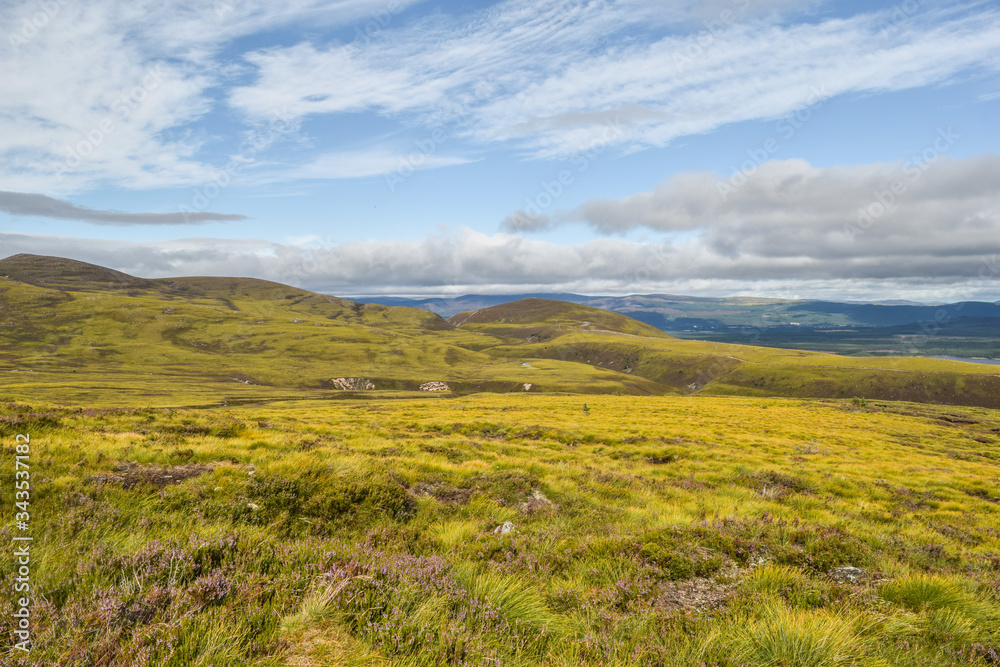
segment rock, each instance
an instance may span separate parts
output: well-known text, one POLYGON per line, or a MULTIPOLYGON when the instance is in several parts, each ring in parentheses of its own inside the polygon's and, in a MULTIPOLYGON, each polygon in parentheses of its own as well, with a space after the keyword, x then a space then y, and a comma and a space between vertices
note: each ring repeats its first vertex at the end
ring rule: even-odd
POLYGON ((374 384, 369 378, 347 377, 337 378, 331 380, 333 388, 338 390, 353 391, 368 391, 376 389, 374 384))
POLYGON ((531 498, 520 504, 521 511, 528 513, 558 509, 556 505, 550 500, 539 490, 532 491, 531 498))
POLYGON ((501 536, 510 534, 514 532, 515 528, 514 524, 509 521, 505 521, 502 525, 497 527, 493 532, 496 534, 501 536))
POLYGON ((833 580, 848 583, 855 583, 867 577, 867 574, 861 569, 851 566, 844 566, 832 570, 829 575, 833 580))
POLYGON ((419 386, 419 390, 428 392, 445 391, 449 391, 450 387, 446 383, 438 381, 430 381, 432 382, 427 382, 419 386))

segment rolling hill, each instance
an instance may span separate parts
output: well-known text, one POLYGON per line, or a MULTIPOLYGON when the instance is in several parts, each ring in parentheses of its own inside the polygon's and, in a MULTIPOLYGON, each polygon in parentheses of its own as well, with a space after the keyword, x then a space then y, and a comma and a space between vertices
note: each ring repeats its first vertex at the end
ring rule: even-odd
POLYGON ((467 295, 453 298, 419 299, 371 297, 377 303, 424 308, 448 318, 464 311, 480 310, 529 298, 539 298, 573 303, 621 313, 679 337, 720 342, 804 349, 870 356, 916 354, 920 356, 949 355, 964 357, 1000 358, 1000 304, 970 301, 947 304, 922 304, 906 302, 854 303, 753 298, 747 297, 716 298, 669 295, 633 295, 621 297, 587 296, 572 294, 532 294, 528 295, 467 295), (912 336, 914 332, 930 339, 914 347, 912 336))
POLYGON ((536 298, 528 298, 469 312, 460 313, 449 318, 448 322, 457 327, 475 325, 476 330, 506 336, 536 340, 550 339, 575 331, 605 333, 613 333, 652 337, 670 337, 656 328, 615 312, 606 311, 587 306, 560 301, 536 298))
MULTIPOLYGON (((443 318, 426 310, 361 303, 254 279, 200 277, 147 280, 57 258, 21 256, 0 264, 0 431, 8 455, 31 460, 31 504, 32 664, 280 665, 777 665, 986 665, 995 663, 1000 500, 995 489, 1000 412, 979 407, 920 405, 891 399, 994 407, 1000 399, 1000 368, 920 358, 852 358, 820 353, 678 339, 622 314, 538 297, 443 318)), ((0 510, 6 531, 27 530, 26 512, 9 502, 0 510)), ((0 630, 10 636, 18 620, 8 599, 0 630)), ((13 488, 16 471, 8 465, 2 483, 13 488)), ((13 586, 13 568, 0 581, 13 586)))
POLYGON ((446 389, 438 395, 493 391, 629 394, 705 394, 905 400, 1000 407, 1000 378, 996 367, 920 358, 854 358, 811 352, 678 339, 626 315, 579 304, 530 298, 453 315, 449 321, 424 309, 360 303, 267 281, 245 278, 196 277, 141 279, 95 265, 60 258, 18 255, 0 262, 0 368, 7 396, 122 405, 215 404, 283 398, 408 395, 422 388, 446 389))

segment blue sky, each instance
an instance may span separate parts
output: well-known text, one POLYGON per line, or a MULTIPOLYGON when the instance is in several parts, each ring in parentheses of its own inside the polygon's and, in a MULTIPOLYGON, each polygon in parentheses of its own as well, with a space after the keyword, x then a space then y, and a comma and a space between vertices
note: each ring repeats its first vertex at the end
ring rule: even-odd
POLYGON ((1000 299, 1000 8, 992 2, 723 0, 696 3, 643 0, 547 0, 468 3, 409 0, 218 0, 214 3, 99 0, 33 0, 3 3, 0 21, 0 256, 23 252, 68 256, 148 277, 179 275, 250 275, 343 295, 550 291, 602 294, 653 293, 859 299, 1000 299))

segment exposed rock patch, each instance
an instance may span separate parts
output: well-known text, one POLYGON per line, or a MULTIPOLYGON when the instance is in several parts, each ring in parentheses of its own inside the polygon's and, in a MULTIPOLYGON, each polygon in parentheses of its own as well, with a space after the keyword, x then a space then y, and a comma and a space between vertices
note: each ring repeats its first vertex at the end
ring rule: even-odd
POLYGON ((515 527, 513 523, 509 521, 507 521, 493 530, 494 534, 502 536, 510 534, 515 531, 515 527))
POLYGON ((856 583, 861 580, 866 579, 868 575, 861 569, 851 566, 839 567, 831 571, 828 575, 835 581, 850 583, 856 583))
POLYGON ((450 390, 449 385, 443 382, 437 381, 431 381, 420 385, 418 390, 427 392, 448 391, 450 390))
POLYGON ((734 584, 723 584, 711 579, 703 578, 695 578, 685 581, 669 582, 662 593, 656 601, 656 607, 668 613, 689 610, 706 610, 720 607, 725 603, 734 588, 734 584))
POLYGON ((115 473, 98 474, 89 476, 87 482, 95 484, 111 484, 127 488, 143 485, 151 485, 161 488, 170 484, 179 483, 187 479, 199 476, 214 469, 214 465, 204 464, 187 464, 175 466, 167 466, 143 465, 133 462, 124 462, 115 467, 115 473))
POLYGON ((370 391, 376 389, 374 384, 369 378, 351 377, 334 378, 331 381, 333 388, 337 390, 352 391, 370 391))

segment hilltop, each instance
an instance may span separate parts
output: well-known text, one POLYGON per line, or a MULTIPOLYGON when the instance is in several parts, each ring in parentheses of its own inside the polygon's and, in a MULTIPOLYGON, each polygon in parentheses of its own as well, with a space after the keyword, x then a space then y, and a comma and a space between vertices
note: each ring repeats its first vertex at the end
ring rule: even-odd
POLYGON ((652 395, 701 394, 902 400, 1000 407, 1000 378, 996 367, 939 360, 907 358, 854 358, 811 352, 678 339, 631 317, 581 304, 531 298, 453 315, 449 321, 424 309, 361 303, 259 279, 218 277, 139 278, 91 264, 50 257, 18 255, 0 262, 0 371, 8 396, 127 405, 211 404, 281 398, 340 397, 363 391, 369 396, 398 397, 433 388, 441 397, 480 391, 652 395))
POLYGON ((150 288, 154 285, 153 281, 141 279, 106 267, 66 258, 28 254, 17 254, 0 260, 0 276, 32 285, 65 290, 150 288))
POLYGON ((559 301, 536 298, 527 298, 470 312, 459 313, 448 319, 449 323, 457 327, 472 325, 475 330, 505 336, 537 341, 549 339, 573 332, 617 333, 660 338, 670 338, 658 329, 620 314, 588 306, 559 301))

